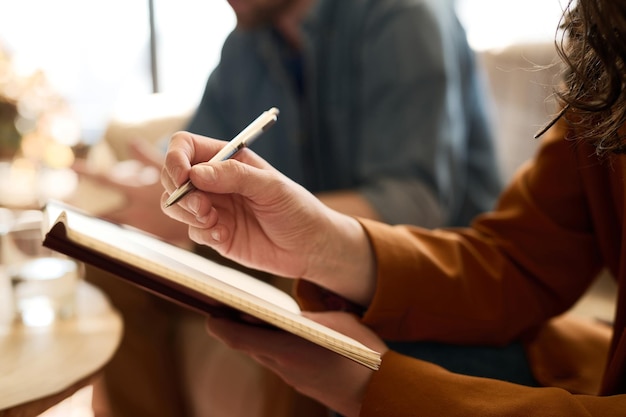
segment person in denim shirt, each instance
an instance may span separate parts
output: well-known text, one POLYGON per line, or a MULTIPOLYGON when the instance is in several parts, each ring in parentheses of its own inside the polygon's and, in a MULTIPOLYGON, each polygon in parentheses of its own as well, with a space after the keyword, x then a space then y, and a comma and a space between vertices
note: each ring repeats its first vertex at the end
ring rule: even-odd
MULTIPOLYGON (((500 186, 480 73, 462 28, 449 1, 435 0, 317 0, 310 5, 298 30, 289 32, 267 22, 239 21, 239 27, 230 34, 224 44, 220 62, 209 78, 203 98, 187 130, 212 137, 229 139, 263 111, 273 106, 280 108, 279 122, 252 145, 252 149, 285 174, 306 187, 334 208, 394 223, 410 223, 429 227, 465 225, 477 214, 491 209, 500 186)), ((303 3, 289 0, 281 3, 303 3)))

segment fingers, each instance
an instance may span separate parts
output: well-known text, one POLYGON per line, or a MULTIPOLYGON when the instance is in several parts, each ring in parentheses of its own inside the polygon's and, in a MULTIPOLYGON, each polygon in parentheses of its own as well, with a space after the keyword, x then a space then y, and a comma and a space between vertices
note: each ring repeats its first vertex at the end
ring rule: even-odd
POLYGON ((111 168, 106 176, 114 183, 118 184, 119 186, 142 187, 157 183, 159 179, 159 171, 151 165, 146 165, 138 160, 130 159, 128 160, 120 161, 111 168))
POLYGON ((185 182, 189 177, 189 171, 192 165, 207 161, 224 146, 225 142, 186 132, 177 132, 171 137, 166 156, 161 179, 168 192, 172 192, 177 187, 185 182))
POLYGON ((131 153, 136 160, 147 166, 159 169, 163 166, 165 158, 160 150, 150 142, 142 138, 134 138, 129 145, 131 153))
POLYGON ((171 194, 176 188, 187 180, 189 171, 191 167, 191 156, 193 152, 193 146, 191 136, 182 132, 174 134, 170 142, 161 173, 161 181, 167 193, 171 194))
MULTIPOLYGON (((209 161, 225 144, 225 142, 186 132, 178 132, 173 135, 169 145, 161 178, 164 186, 169 193, 182 184, 190 178, 190 172, 192 166, 209 161)), ((265 161, 249 150, 244 149, 235 155, 233 159, 239 160, 250 166, 263 169, 268 169, 272 167, 265 161)), ((199 188, 197 184, 193 183, 199 188)))
POLYGON ((163 167, 161 171, 161 182, 168 195, 172 193, 189 179, 189 172, 191 167, 202 154, 208 154, 199 162, 208 161, 211 155, 215 154, 219 150, 218 141, 212 140, 208 138, 200 137, 187 132, 177 132, 171 138, 163 167), (213 149, 207 151, 205 148, 212 144, 213 149), (200 138, 204 139, 206 143, 200 143, 200 138))
POLYGON ((71 168, 83 178, 91 180, 101 185, 126 191, 126 189, 131 190, 137 187, 145 187, 157 183, 159 179, 159 172, 157 168, 152 165, 146 165, 141 161, 133 159, 119 161, 105 172, 97 172, 90 168, 85 161, 77 161, 71 168))
MULTIPOLYGON (((234 196, 239 195, 250 200, 259 202, 266 197, 263 193, 282 179, 274 170, 263 170, 251 165, 235 160, 228 160, 222 162, 197 164, 187 170, 188 176, 184 177, 179 174, 185 169, 180 164, 177 168, 172 165, 166 165, 161 174, 161 181, 166 191, 162 198, 166 198, 182 183, 190 179, 198 191, 194 191, 186 195, 176 204, 168 209, 168 215, 173 215, 184 221, 192 218, 181 212, 181 208, 193 215, 194 222, 186 222, 200 226, 206 226, 207 217, 218 202, 224 200, 219 198, 219 194, 234 196), (203 190, 211 195, 202 193, 203 190)), ((168 153, 168 164, 177 157, 168 153)), ((256 155, 243 155, 244 159, 252 160, 256 155)), ((253 154, 250 150, 244 149, 239 154, 253 154)))
POLYGON ((120 182, 117 178, 109 174, 116 168, 111 168, 111 172, 107 173, 97 172, 90 169, 85 161, 78 161, 71 167, 79 176, 83 180, 91 181, 100 186, 115 189, 127 195, 127 189, 132 188, 125 185, 127 185, 126 181, 120 182))
MULTIPOLYGON (((178 203, 164 209, 165 214, 174 219, 187 224, 191 227, 204 229, 213 227, 217 221, 217 212, 212 203, 207 196, 200 192, 195 191, 190 193, 182 199, 178 203)), ((165 202, 169 197, 169 193, 165 192, 161 195, 160 207, 164 207, 165 202)))
POLYGON ((207 323, 208 332, 232 348, 245 353, 275 373, 298 391, 319 401, 346 416, 357 416, 361 407, 361 403, 373 371, 324 348, 286 332, 269 330, 243 325, 227 320, 208 318, 207 323))
POLYGON ((220 340, 228 346, 236 350, 260 356, 273 356, 277 355, 277 350, 285 349, 286 346, 291 345, 288 341, 294 337, 283 331, 270 329, 258 326, 240 323, 232 320, 209 317, 206 321, 206 326, 208 333, 220 340))
MULTIPOLYGON (((284 379, 288 381, 293 378, 292 373, 299 374, 303 371, 308 373, 312 370, 317 372, 319 367, 315 364, 319 362, 314 357, 338 359, 335 353, 320 347, 304 339, 282 330, 270 329, 260 326, 243 324, 232 320, 209 317, 206 322, 207 332, 231 348, 247 354, 261 364, 276 372, 284 379)), ((328 363, 328 360, 319 360, 324 363, 328 363)))
POLYGON ((258 207, 278 197, 269 197, 264 194, 270 188, 284 192, 284 188, 274 187, 286 180, 265 161, 248 149, 243 149, 235 155, 235 159, 219 162, 207 162, 197 163, 199 159, 208 160, 220 149, 224 146, 224 142, 185 132, 178 132, 172 137, 164 166, 161 172, 161 183, 166 190, 161 199, 162 207, 168 196, 189 179, 197 189, 183 197, 180 201, 164 210, 168 216, 189 225, 189 236, 194 242, 214 246, 228 241, 237 222, 234 216, 242 214, 240 208, 251 205, 258 207))
POLYGON ((101 185, 108 186, 115 186, 116 184, 107 176, 93 170, 89 167, 88 163, 84 160, 78 160, 72 165, 72 169, 81 177, 95 182, 101 185))
POLYGON ((329 311, 327 312, 303 312, 304 316, 357 340, 372 349, 382 354, 386 352, 388 348, 384 342, 370 329, 361 323, 356 315, 339 311, 329 311))
POLYGON ((251 151, 246 148, 238 153, 237 160, 233 159, 217 163, 203 163, 195 165, 190 170, 189 177, 197 189, 216 194, 231 194, 243 197, 258 204, 265 204, 269 200, 273 200, 283 193, 289 191, 284 186, 289 180, 280 174, 251 151))

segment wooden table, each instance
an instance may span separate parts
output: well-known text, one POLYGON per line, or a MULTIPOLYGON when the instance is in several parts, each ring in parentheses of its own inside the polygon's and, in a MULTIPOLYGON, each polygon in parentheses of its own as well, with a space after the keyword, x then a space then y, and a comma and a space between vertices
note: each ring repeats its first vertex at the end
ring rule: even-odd
POLYGON ((78 287, 76 315, 72 318, 56 322, 52 326, 40 327, 27 327, 17 323, 0 329, 0 417, 31 417, 36 416, 90 383, 102 368, 112 357, 121 341, 123 326, 120 315, 112 308, 104 295, 92 285, 81 281, 78 287))

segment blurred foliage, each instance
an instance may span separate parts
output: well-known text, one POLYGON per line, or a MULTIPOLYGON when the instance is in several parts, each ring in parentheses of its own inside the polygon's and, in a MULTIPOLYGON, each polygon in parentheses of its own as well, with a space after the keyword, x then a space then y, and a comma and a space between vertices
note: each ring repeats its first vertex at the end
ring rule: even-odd
POLYGON ((48 144, 58 141, 70 140, 76 129, 68 129, 67 121, 73 118, 66 102, 52 87, 41 70, 34 70, 29 72, 21 71, 0 42, 0 160, 13 159, 19 157, 24 157, 41 162, 43 153, 48 144), (25 138, 28 138, 29 150, 25 146, 25 138))
POLYGON ((16 127, 15 123, 18 115, 17 106, 14 101, 0 95, 0 159, 12 159, 15 155, 19 147, 20 139, 20 135, 16 127))

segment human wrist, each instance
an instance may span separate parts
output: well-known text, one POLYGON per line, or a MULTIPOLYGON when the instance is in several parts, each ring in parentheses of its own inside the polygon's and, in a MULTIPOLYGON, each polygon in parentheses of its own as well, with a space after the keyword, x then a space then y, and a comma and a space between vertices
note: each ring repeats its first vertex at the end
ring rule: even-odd
POLYGON ((351 301, 363 306, 369 305, 375 289, 376 273, 374 254, 369 239, 362 226, 355 218, 329 209, 326 219, 329 225, 320 229, 326 231, 318 241, 317 248, 314 252, 307 275, 303 277, 351 301))

